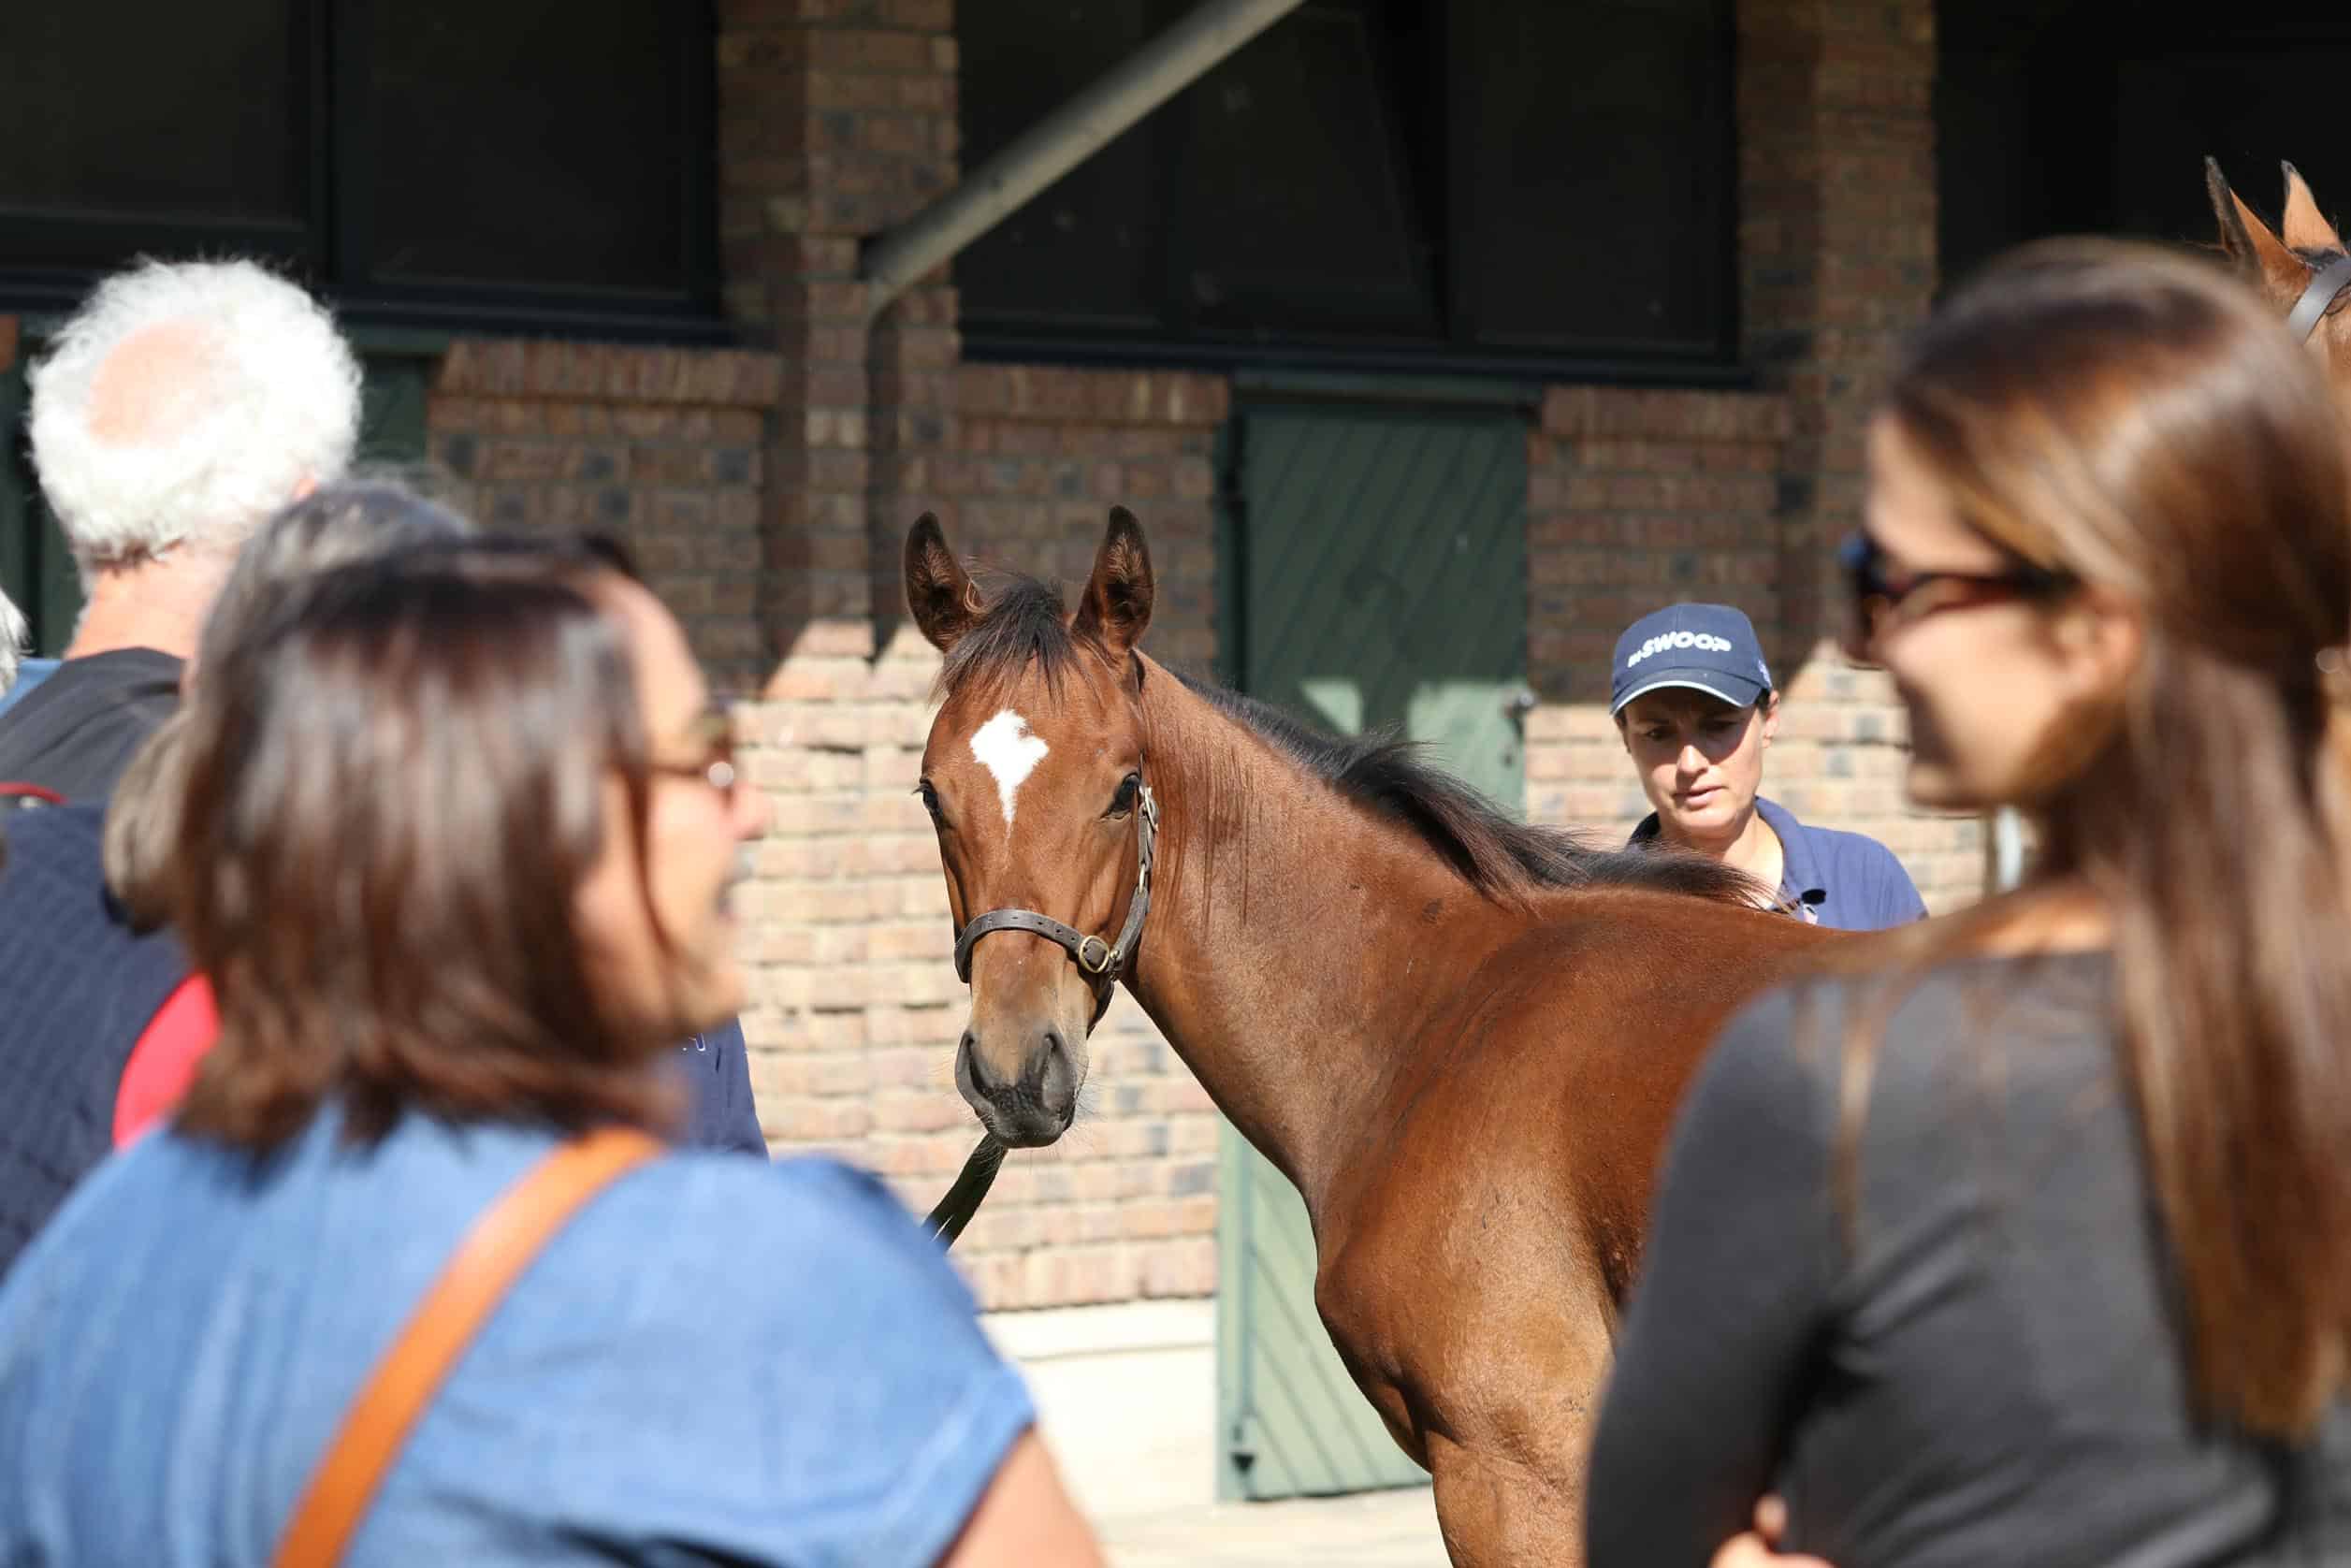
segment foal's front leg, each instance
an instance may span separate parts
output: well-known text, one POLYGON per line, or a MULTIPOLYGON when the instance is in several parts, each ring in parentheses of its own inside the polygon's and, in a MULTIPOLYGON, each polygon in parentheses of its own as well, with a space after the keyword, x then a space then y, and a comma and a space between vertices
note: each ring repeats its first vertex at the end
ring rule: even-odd
POLYGON ((1441 1528, 1455 1568, 1580 1568, 1584 1561, 1584 1508, 1589 1449, 1611 1358, 1612 1342, 1604 1295, 1589 1281, 1561 1281, 1553 1300, 1584 1300, 1587 1310, 1567 1314, 1529 1302, 1484 1320, 1490 1328, 1447 1384, 1449 1409, 1439 1411, 1426 1440, 1441 1528))
POLYGON ((1436 1439, 1430 1445, 1435 1501, 1441 1530, 1453 1568, 1579 1568, 1583 1561, 1582 1486, 1564 1486, 1543 1477, 1519 1461, 1436 1439))

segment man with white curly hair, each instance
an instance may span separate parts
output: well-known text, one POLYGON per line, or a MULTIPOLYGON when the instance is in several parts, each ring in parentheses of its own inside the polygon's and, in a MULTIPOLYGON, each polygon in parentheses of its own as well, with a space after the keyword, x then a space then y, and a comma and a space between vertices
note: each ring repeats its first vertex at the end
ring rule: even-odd
POLYGON ((283 506, 343 474, 356 448, 360 418, 360 365, 327 312, 300 288, 251 262, 147 262, 103 281, 30 371, 32 453, 41 489, 75 558, 87 599, 78 629, 56 671, 0 716, 0 781, 37 784, 69 798, 103 798, 145 737, 176 707, 182 672, 215 595, 244 540, 283 506))

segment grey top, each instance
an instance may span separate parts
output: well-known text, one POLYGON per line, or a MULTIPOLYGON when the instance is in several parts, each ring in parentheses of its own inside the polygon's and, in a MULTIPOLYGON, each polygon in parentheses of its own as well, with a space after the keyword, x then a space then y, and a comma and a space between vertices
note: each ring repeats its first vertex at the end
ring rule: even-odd
POLYGON ((2351 1563, 2351 1423, 2338 1415, 2312 1453, 2287 1457, 2195 1422, 2186 1391, 2178 1294, 2143 1172, 2112 1040, 2111 958, 2083 955, 1966 961, 1925 977, 1891 1018, 1876 1060, 1850 1213, 1836 1197, 1843 985, 1774 992, 1735 1019, 1712 1053, 1678 1121, 1594 1447, 1588 1524, 1591 1568, 1702 1566, 1768 1490, 1788 1500, 1791 1549, 1818 1553, 1839 1568, 1941 1568, 2351 1563))

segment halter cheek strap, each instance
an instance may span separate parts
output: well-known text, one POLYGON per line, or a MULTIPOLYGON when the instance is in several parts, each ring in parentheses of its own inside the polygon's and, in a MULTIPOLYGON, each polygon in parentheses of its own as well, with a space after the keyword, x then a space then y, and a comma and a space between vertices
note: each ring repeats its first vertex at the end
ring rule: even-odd
POLYGON ((2287 319, 2287 329, 2298 341, 2309 338, 2346 287, 2351 287, 2351 254, 2336 258, 2316 272, 2299 298, 2287 319))
POLYGON ((1111 994, 1132 954, 1147 915, 1150 902, 1158 814, 1155 799, 1148 784, 1139 789, 1137 809, 1137 881, 1125 923, 1115 941, 1108 941, 1037 911, 1008 907, 984 913, 966 923, 958 935, 953 959, 959 978, 969 984, 972 951, 980 939, 994 932, 1012 929, 1041 936, 1059 944, 1089 977, 1096 995, 1095 1023, 1106 1012, 1111 994))

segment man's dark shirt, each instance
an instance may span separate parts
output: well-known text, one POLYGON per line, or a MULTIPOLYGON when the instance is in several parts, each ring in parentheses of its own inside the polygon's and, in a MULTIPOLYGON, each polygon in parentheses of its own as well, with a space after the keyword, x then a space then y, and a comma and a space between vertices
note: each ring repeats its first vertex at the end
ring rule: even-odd
POLYGON ((170 932, 135 933, 105 894, 100 871, 101 806, 28 807, 0 816, 7 850, 0 873, 0 1274, 85 1172, 111 1152, 115 1089, 135 1045, 159 1007, 188 975, 187 960, 170 932))
POLYGON ((67 661, 0 716, 0 782, 36 784, 73 801, 104 801, 144 741, 169 718, 178 706, 183 661, 150 647, 119 649, 67 661))
POLYGON ((738 1018, 715 1030, 690 1038, 681 1050, 680 1059, 694 1083, 691 1112, 683 1141, 692 1147, 737 1151, 767 1157, 767 1148, 758 1117, 748 1073, 747 1042, 738 1018))

